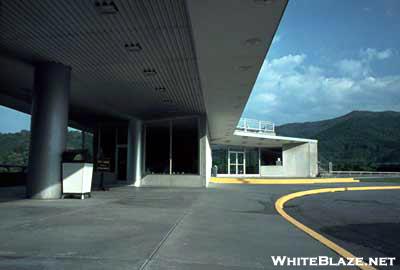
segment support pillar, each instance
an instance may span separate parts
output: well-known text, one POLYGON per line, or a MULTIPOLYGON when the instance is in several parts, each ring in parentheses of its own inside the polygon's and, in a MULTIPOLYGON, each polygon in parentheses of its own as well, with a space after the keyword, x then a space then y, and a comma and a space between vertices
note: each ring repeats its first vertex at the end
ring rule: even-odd
POLYGON ((128 130, 128 145, 127 152, 128 150, 127 167, 127 180, 129 184, 133 184, 139 188, 142 176, 142 153, 143 149, 142 144, 142 121, 137 119, 133 119, 129 121, 128 130))
POLYGON ((200 164, 199 162, 200 168, 199 167, 200 172, 200 175, 202 179, 204 187, 208 187, 209 181, 211 177, 212 163, 212 152, 210 144, 207 117, 205 116, 201 116, 203 117, 200 117, 199 125, 200 137, 200 146, 199 144, 200 150, 200 164))
POLYGON ((68 124, 68 113, 70 82, 71 72, 70 68, 58 63, 45 62, 38 64, 35 68, 34 87, 32 100, 31 123, 31 134, 29 160, 27 186, 27 197, 34 199, 56 199, 60 198, 62 190, 61 183, 61 168, 62 152, 65 150, 68 124))

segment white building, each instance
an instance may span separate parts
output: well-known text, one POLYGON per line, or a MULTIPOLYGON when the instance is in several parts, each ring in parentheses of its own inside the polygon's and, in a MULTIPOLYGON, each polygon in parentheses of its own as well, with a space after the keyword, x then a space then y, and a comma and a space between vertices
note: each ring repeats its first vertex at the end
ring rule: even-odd
POLYGON ((318 153, 316 140, 278 136, 275 133, 275 127, 273 123, 268 122, 242 118, 233 134, 227 138, 212 141, 212 152, 213 166, 218 176, 253 177, 316 177, 318 173, 318 153))

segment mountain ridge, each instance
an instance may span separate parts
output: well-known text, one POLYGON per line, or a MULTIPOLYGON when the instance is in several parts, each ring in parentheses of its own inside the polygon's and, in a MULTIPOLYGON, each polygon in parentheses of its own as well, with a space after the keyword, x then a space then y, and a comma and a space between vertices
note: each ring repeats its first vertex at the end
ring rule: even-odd
POLYGON ((329 162, 333 162, 335 169, 346 170, 382 170, 395 169, 400 171, 400 138, 400 112, 390 111, 375 112, 367 111, 353 111, 345 115, 330 119, 312 122, 294 123, 284 124, 275 128, 278 135, 304 138, 315 139, 319 140, 319 159, 323 165, 329 162))

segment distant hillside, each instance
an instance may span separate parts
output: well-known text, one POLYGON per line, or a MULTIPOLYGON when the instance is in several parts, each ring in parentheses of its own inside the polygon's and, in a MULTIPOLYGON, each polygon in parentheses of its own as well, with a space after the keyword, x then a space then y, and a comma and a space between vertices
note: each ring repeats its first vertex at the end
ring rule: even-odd
MULTIPOLYGON (((30 133, 29 131, 24 130, 17 133, 0 133, 0 164, 21 165, 27 165, 29 153, 30 133)), ((78 131, 69 131, 67 139, 67 149, 81 149, 81 133, 78 131)), ((92 137, 87 135, 86 139, 86 143, 87 147, 92 143, 92 137)))
POLYGON ((337 118, 322 121, 301 123, 285 124, 276 128, 277 135, 298 137, 315 139, 319 140, 319 160, 325 165, 331 160, 334 164, 334 169, 369 170, 400 170, 400 113, 391 111, 380 112, 359 111, 358 110, 337 118))

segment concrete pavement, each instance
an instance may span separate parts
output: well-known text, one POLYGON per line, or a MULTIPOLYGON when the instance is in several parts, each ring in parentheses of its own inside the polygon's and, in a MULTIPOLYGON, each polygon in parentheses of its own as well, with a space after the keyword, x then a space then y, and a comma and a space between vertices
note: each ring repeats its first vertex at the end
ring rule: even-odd
MULTIPOLYGON (((274 269, 270 255, 299 256, 303 257, 323 255, 338 259, 337 255, 284 220, 274 209, 274 201, 284 194, 301 190, 320 187, 320 185, 272 186, 250 185, 228 185, 212 184, 209 189, 197 189, 139 188, 129 187, 115 188, 108 192, 94 192, 92 198, 83 201, 71 199, 48 201, 20 200, 4 200, 0 205, 0 269, 111 269, 115 270, 124 269, 274 269)), ((281 267, 278 269, 292 269, 292 267, 281 267)), ((308 269, 308 267, 296 267, 296 269, 308 269)))

